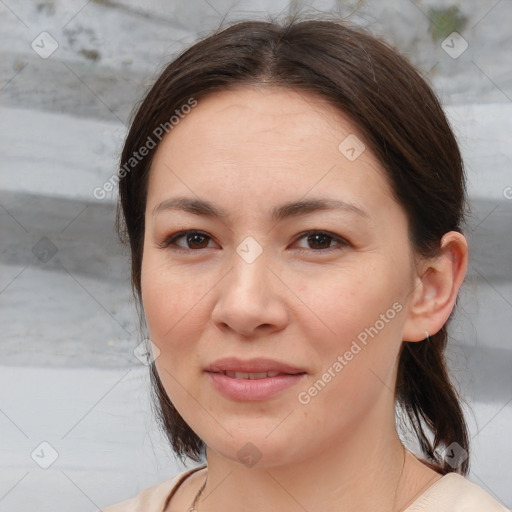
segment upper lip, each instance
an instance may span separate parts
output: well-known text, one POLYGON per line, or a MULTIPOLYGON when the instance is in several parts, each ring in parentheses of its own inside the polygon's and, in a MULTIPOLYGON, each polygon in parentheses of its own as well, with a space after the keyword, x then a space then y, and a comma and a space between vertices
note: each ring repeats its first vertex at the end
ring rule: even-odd
POLYGON ((254 373, 273 372, 277 372, 291 374, 305 373, 305 370, 280 361, 267 358, 256 358, 244 360, 234 357, 228 357, 226 358, 218 359, 205 368, 205 371, 218 373, 227 371, 234 372, 254 373))

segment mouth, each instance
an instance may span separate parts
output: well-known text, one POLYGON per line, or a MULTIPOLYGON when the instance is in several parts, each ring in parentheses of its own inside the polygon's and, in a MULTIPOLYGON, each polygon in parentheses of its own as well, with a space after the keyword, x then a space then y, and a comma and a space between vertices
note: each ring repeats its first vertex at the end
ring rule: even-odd
POLYGON ((269 399, 295 386, 304 378, 307 373, 304 369, 276 360, 262 358, 247 360, 243 360, 236 358, 225 358, 216 361, 204 369, 213 387, 225 397, 237 401, 260 401, 269 399))
POLYGON ((253 380, 279 376, 280 375, 294 375, 307 373, 305 369, 290 364, 282 361, 266 358, 254 358, 247 360, 243 360, 236 357, 226 357, 215 361, 205 368, 205 371, 213 373, 219 373, 232 378, 253 380))
POLYGON ((225 371, 220 371, 218 372, 210 372, 213 373, 218 373, 226 376, 232 378, 240 380, 256 380, 275 377, 279 376, 290 375, 301 375, 306 372, 288 373, 275 371, 263 372, 247 372, 225 371))

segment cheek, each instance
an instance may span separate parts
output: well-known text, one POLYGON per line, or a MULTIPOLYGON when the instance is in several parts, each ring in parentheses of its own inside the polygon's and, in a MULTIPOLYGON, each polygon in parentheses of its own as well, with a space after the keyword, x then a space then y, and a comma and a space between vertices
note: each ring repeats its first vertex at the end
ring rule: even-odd
POLYGON ((304 297, 308 297, 307 304, 315 314, 314 322, 302 322, 302 327, 308 331, 307 335, 310 340, 316 340, 313 346, 317 362, 315 379, 321 379, 317 388, 329 387, 335 395, 327 398, 328 392, 324 397, 328 401, 332 399, 347 413, 353 408, 363 407, 365 402, 388 385, 392 388, 392 374, 402 340, 401 334, 404 322, 405 300, 405 292, 395 283, 398 282, 392 272, 379 272, 377 268, 368 267, 365 272, 338 273, 327 282, 307 283, 302 286, 304 297), (321 289, 321 293, 312 291, 321 289))
MULTIPOLYGON (((301 389, 300 403, 305 405, 303 410, 320 425, 330 425, 334 431, 356 428, 360 420, 378 404, 389 404, 394 402, 394 372, 401 343, 400 331, 402 322, 402 315, 397 311, 402 306, 397 302, 388 304, 378 296, 367 296, 367 301, 356 306, 351 301, 343 302, 345 307, 335 308, 330 311, 324 310, 325 314, 330 313, 331 326, 336 332, 335 336, 320 338, 315 348, 318 364, 315 373, 301 389), (380 314, 384 315, 382 321, 380 314)), ((352 296, 354 302, 357 296, 352 296)))
POLYGON ((303 279, 298 296, 303 297, 304 303, 308 306, 314 317, 314 329, 326 334, 323 338, 330 340, 326 343, 338 351, 348 349, 352 341, 358 339, 363 343, 377 335, 381 338, 393 337, 400 332, 404 297, 403 286, 398 286, 391 272, 374 267, 368 266, 360 271, 329 270, 323 274, 311 275, 303 279))
POLYGON ((205 294, 196 286, 191 286, 191 279, 186 279, 186 273, 171 269, 156 256, 149 254, 141 268, 141 286, 143 307, 150 339, 160 349, 160 354, 155 360, 156 369, 166 393, 182 417, 188 414, 190 396, 185 390, 193 389, 194 372, 199 363, 199 355, 195 341, 199 338, 201 330, 199 318, 201 314, 200 297, 205 294))
POLYGON ((200 282, 189 272, 179 267, 171 268, 165 260, 165 255, 156 254, 149 251, 143 260, 141 271, 141 283, 142 299, 146 321, 152 340, 158 344, 163 349, 175 340, 180 338, 177 334, 184 331, 194 325, 196 316, 200 310, 200 301, 205 292, 200 282))
POLYGON ((175 380, 168 378, 170 374, 181 380, 180 376, 191 361, 194 347, 193 340, 198 335, 194 335, 192 317, 198 314, 193 305, 198 301, 183 285, 182 279, 176 279, 175 272, 171 272, 163 265, 154 265, 149 256, 141 270, 141 286, 143 306, 149 337, 161 352, 155 362, 158 372, 166 390, 170 395, 175 386, 175 380), (185 360, 187 361, 187 365, 179 364, 185 360))

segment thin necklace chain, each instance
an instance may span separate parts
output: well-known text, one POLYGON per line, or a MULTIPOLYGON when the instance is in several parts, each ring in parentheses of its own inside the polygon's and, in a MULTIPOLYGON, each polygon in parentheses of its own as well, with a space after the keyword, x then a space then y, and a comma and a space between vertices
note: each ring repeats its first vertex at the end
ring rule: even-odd
POLYGON ((188 512, 197 512, 196 506, 197 502, 204 490, 207 482, 208 475, 207 475, 204 483, 196 495, 191 505, 188 510, 188 512))
MULTIPOLYGON (((188 512, 198 512, 198 509, 196 507, 197 503, 205 488, 207 483, 208 476, 207 474, 205 481, 202 486, 199 490, 194 499, 191 505, 188 510, 188 512)), ((392 512, 396 511, 395 510, 396 502, 396 497, 399 486, 402 478, 405 465, 406 453, 405 448, 403 451, 403 462, 397 486, 395 490, 394 497, 392 512)))

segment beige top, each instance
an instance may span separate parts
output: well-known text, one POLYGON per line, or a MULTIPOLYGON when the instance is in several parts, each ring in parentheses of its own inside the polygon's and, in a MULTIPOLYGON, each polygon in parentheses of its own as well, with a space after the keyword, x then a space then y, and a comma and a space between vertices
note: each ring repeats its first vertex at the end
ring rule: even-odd
MULTIPOLYGON (((459 474, 451 472, 445 475, 439 479, 412 503, 404 512, 510 512, 480 487, 459 474)), ((191 474, 206 467, 206 465, 202 465, 187 471, 183 472, 168 480, 142 491, 135 497, 106 508, 101 512, 164 512, 169 502, 182 482, 191 474)))

